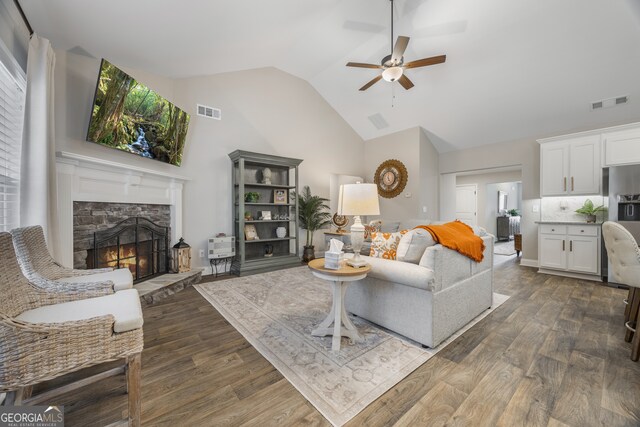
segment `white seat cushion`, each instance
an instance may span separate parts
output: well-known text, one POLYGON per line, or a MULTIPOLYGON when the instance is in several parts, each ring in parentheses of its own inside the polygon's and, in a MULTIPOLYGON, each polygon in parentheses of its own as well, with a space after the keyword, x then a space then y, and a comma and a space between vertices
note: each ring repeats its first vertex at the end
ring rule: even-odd
POLYGON ((129 268, 122 268, 111 271, 82 276, 77 276, 58 279, 59 281, 69 283, 99 282, 110 281, 114 283, 114 291, 119 291, 133 288, 133 278, 129 268))
POLYGON ((58 323, 83 320, 110 314, 115 317, 114 332, 119 333, 141 328, 143 324, 143 318, 138 291, 134 289, 129 289, 105 296, 45 306, 23 312, 15 319, 32 323, 58 323))
MULTIPOLYGON (((433 270, 410 263, 367 256, 361 256, 362 259, 372 266, 368 276, 374 278, 404 285, 420 289, 429 290, 435 278, 433 270)), ((354 254, 345 254, 346 259, 352 258, 354 254)))

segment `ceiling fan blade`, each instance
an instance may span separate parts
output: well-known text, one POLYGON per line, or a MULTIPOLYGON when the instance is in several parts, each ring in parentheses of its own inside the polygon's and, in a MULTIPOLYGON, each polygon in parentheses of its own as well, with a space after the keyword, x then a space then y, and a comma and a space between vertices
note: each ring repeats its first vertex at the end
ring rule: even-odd
POLYGON ((405 75, 403 74, 398 80, 399 83, 403 86, 405 90, 407 90, 411 89, 414 85, 412 81, 405 75))
POLYGON ((410 38, 403 36, 398 36, 392 54, 391 59, 394 63, 399 64, 408 45, 410 38))
POLYGON ((362 87, 358 90, 363 91, 364 91, 368 89, 370 87, 377 82, 382 79, 382 75, 379 75, 377 76, 362 87))
POLYGON ((415 68, 443 63, 446 61, 446 55, 436 56, 422 59, 410 62, 404 65, 405 69, 415 68))
POLYGON ((346 66, 351 67, 368 68, 373 69, 379 69, 383 67, 380 65, 363 63, 349 62, 346 65, 346 66))

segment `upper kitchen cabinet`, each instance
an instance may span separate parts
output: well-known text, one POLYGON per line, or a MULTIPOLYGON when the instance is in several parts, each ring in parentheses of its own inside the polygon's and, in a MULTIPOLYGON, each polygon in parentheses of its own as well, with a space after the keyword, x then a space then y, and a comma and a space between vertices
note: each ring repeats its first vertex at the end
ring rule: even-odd
POLYGON ((575 138, 567 139, 541 140, 541 189, 541 196, 589 195, 600 193, 600 185, 602 173, 600 159, 600 135, 590 135, 575 138))
POLYGON ((640 127, 603 133, 602 136, 604 147, 603 151, 604 159, 603 163, 605 167, 614 166, 636 164, 640 164, 640 127))

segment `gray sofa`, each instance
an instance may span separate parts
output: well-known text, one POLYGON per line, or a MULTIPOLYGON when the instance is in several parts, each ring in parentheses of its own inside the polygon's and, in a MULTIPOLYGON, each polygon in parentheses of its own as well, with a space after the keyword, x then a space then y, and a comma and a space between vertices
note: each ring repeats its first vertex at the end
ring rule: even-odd
MULTIPOLYGON (((475 233, 481 235, 485 245, 484 258, 480 264, 439 244, 426 248, 419 264, 362 256, 373 267, 365 279, 350 284, 345 299, 346 310, 354 314, 409 338, 429 347, 435 347, 492 305, 493 286, 493 247, 494 237, 478 229, 475 233)), ((410 220, 399 224, 399 229, 408 229, 430 222, 423 220, 410 220)), ((382 231, 395 231, 388 227, 382 231)))

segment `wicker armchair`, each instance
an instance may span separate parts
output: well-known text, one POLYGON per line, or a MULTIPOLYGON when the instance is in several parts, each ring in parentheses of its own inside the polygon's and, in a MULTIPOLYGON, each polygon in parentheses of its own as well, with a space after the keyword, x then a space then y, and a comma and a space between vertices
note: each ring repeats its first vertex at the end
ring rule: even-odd
POLYGON ((100 289, 107 288, 116 291, 132 288, 133 278, 128 269, 115 270, 111 268, 92 269, 88 270, 70 269, 59 264, 52 258, 46 245, 44 234, 41 226, 29 226, 10 230, 20 266, 24 274, 33 285, 48 290, 54 290, 66 292, 75 291, 81 293, 89 289, 100 289))
MULTIPOLYGON (((127 359, 127 365, 95 376, 95 380, 127 371, 129 397, 129 425, 139 425, 140 405, 140 354, 143 348, 142 315, 137 291, 133 289, 115 293, 107 289, 91 289, 84 294, 55 291, 46 292, 32 285, 23 275, 17 261, 10 233, 0 232, 0 354, 0 392, 8 392, 6 404, 35 404, 45 401, 49 404, 56 393, 48 390, 41 395, 23 399, 23 391, 31 386, 86 367, 121 359, 127 359), (122 310, 129 311, 123 315, 122 310)), ((65 392, 86 384, 89 380, 83 379, 81 384, 64 386, 65 392)))

